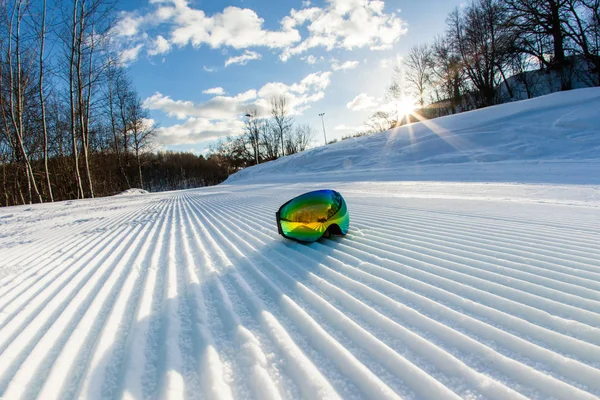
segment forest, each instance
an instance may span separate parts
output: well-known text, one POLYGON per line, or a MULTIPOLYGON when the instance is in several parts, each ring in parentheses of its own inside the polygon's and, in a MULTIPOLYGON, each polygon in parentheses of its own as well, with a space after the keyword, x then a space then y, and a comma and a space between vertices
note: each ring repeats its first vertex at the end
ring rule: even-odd
POLYGON ((216 184, 227 178, 226 170, 214 159, 192 154, 156 151, 156 125, 149 116, 114 43, 112 29, 116 25, 118 13, 113 2, 102 0, 77 0, 56 2, 16 0, 0 2, 0 164, 1 168, 0 205, 4 206, 113 195, 130 188, 144 188, 151 191, 178 189, 216 184))

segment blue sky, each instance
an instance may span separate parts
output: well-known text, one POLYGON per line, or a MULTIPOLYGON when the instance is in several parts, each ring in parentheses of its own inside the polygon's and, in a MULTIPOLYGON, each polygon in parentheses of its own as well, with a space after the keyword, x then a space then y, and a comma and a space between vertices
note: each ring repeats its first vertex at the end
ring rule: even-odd
POLYGON ((384 102, 385 90, 390 80, 394 63, 414 45, 428 42, 443 31, 446 15, 463 0, 389 0, 385 1, 371 0, 284 1, 262 0, 206 1, 198 0, 132 0, 121 2, 121 19, 115 29, 123 50, 122 59, 129 65, 134 83, 159 127, 157 142, 162 148, 203 153, 211 142, 228 133, 240 133, 243 127, 242 116, 249 107, 255 107, 260 111, 267 110, 268 98, 284 93, 289 99, 296 122, 309 124, 316 130, 315 145, 323 143, 322 129, 318 114, 324 112, 328 140, 352 133, 384 102))

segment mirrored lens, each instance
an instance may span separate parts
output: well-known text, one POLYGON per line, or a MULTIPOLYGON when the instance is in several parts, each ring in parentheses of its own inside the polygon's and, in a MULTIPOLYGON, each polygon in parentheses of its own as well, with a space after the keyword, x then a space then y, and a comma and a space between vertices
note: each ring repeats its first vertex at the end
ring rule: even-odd
POLYGON ((331 225, 335 224, 340 227, 341 233, 346 234, 349 226, 349 219, 347 209, 342 197, 339 193, 331 190, 323 190, 307 193, 294 199, 282 207, 280 211, 280 225, 283 232, 286 236, 303 241, 314 241, 320 238, 331 225))
POLYGON ((282 207, 280 214, 281 218, 289 221, 300 222, 324 222, 340 209, 342 200, 341 195, 335 191, 329 190, 321 190, 307 193, 297 197, 282 207))
POLYGON ((287 237, 296 239, 302 241, 306 241, 310 242, 318 240, 325 232, 329 224, 317 223, 308 224, 302 223, 293 222, 281 221, 281 227, 283 232, 287 237))

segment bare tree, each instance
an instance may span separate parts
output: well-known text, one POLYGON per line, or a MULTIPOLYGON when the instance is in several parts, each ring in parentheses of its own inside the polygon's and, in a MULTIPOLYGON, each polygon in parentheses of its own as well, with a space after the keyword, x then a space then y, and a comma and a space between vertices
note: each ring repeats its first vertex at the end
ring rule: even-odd
POLYGON ((110 124, 110 131, 112 135, 112 145, 117 161, 118 168, 127 188, 131 188, 128 174, 126 173, 123 158, 123 152, 126 147, 127 132, 124 124, 127 122, 124 120, 125 94, 130 91, 125 71, 114 61, 108 63, 107 72, 107 79, 105 87, 105 103, 110 124))
POLYGON ((43 136, 43 146, 44 170, 48 194, 51 202, 55 201, 54 200, 48 164, 48 138, 44 91, 44 74, 45 66, 44 57, 46 34, 46 24, 47 4, 46 0, 43 0, 41 21, 40 36, 39 68, 39 97, 41 113, 43 136))
POLYGON ((68 73, 71 122, 71 133, 73 144, 73 156, 76 181, 80 196, 85 197, 79 164, 78 141, 80 142, 84 174, 88 193, 90 197, 94 197, 93 179, 91 175, 90 158, 90 149, 91 133, 90 122, 93 110, 97 84, 109 64, 110 60, 103 48, 108 42, 107 37, 113 24, 112 10, 113 4, 108 0, 71 0, 72 7, 66 15, 70 15, 63 23, 67 29, 63 35, 65 44, 69 69, 68 73))
MULTIPOLYGON (((70 0, 56 3, 45 0, 36 3, 29 0, 0 0, 0 206, 105 195, 121 191, 128 180, 150 187, 178 188, 193 182, 200 184, 216 183, 227 174, 216 163, 194 155, 178 155, 166 158, 149 152, 155 128, 131 82, 127 79, 125 66, 107 63, 107 56, 115 51, 105 36, 111 24, 111 0, 70 0), (191 180, 187 179, 189 169, 196 171, 191 180), (62 15, 61 21, 54 20, 53 15, 62 15), (206 167, 206 174, 197 172, 206 167), (125 166, 125 160, 132 165, 125 166)), ((236 140, 231 147, 239 166, 247 166, 247 155, 236 140)))
POLYGON ((27 12, 28 2, 21 0, 15 0, 7 22, 8 42, 6 53, 8 76, 7 86, 8 90, 8 113, 3 112, 4 117, 8 117, 10 128, 12 130, 14 139, 10 141, 15 147, 16 152, 23 164, 27 185, 27 201, 32 204, 34 196, 39 202, 43 201, 39 191, 29 155, 26 148, 26 134, 25 119, 26 107, 29 100, 28 93, 31 89, 31 52, 24 46, 22 29, 23 19, 27 12))
POLYGON ((397 119, 389 113, 385 111, 377 111, 366 121, 366 125, 369 127, 369 131, 374 133, 386 131, 393 128, 397 125, 397 119))
POLYGON ((156 132, 156 127, 152 120, 150 120, 148 110, 142 106, 142 102, 135 94, 129 95, 130 103, 128 107, 128 120, 129 124, 128 128, 131 132, 131 136, 133 140, 133 145, 138 175, 138 180, 139 188, 143 190, 143 185, 142 164, 141 155, 148 150, 149 150, 156 132))
POLYGON ((68 62, 69 68, 68 78, 69 82, 70 118, 70 125, 72 148, 72 153, 74 168, 74 174, 79 198, 84 198, 85 196, 82 183, 79 162, 78 140, 77 127, 77 117, 78 113, 76 95, 76 77, 75 70, 77 62, 78 26, 78 16, 79 0, 74 0, 72 6, 72 19, 64 22, 69 28, 69 35, 66 36, 66 43, 68 48, 69 60, 68 62))
MULTIPOLYGON (((450 30, 449 30, 453 45, 460 56, 462 63, 469 78, 477 92, 478 97, 477 106, 482 107, 496 104, 496 89, 502 77, 506 83, 504 68, 510 59, 509 55, 514 38, 507 22, 507 14, 498 0, 475 0, 461 11, 457 7, 449 18, 450 30)), ((506 84, 508 92, 512 95, 511 88, 506 84)))
POLYGON ((279 135, 272 122, 268 120, 264 120, 260 126, 259 132, 260 138, 260 143, 264 151, 264 160, 271 161, 277 159, 279 155, 279 135))
POLYGON ((12 149, 7 142, 4 136, 0 136, 0 163, 2 166, 2 191, 4 199, 0 199, 2 202, 0 205, 9 206, 10 204, 10 198, 9 194, 10 192, 8 186, 7 165, 9 164, 10 156, 12 153, 12 149))
POLYGON ((293 119, 289 114, 290 112, 288 98, 284 95, 280 95, 271 98, 270 103, 270 111, 273 123, 272 127, 280 138, 282 153, 285 157, 285 145, 284 141, 285 137, 291 130, 293 123, 293 119))
POLYGON ((315 132, 310 125, 306 124, 299 125, 293 130, 291 130, 286 139, 286 150, 288 155, 295 154, 306 150, 309 145, 314 138, 315 132))
POLYGON ((298 125, 294 131, 293 137, 293 141, 295 145, 296 152, 301 152, 305 151, 314 139, 315 137, 315 131, 310 125, 306 124, 301 124, 303 125, 298 125))
POLYGON ((212 156, 220 166, 226 170, 228 175, 236 172, 250 165, 252 157, 248 150, 244 139, 241 135, 237 137, 229 136, 219 140, 210 146, 210 152, 212 156))
POLYGON ((567 68, 565 47, 566 37, 564 27, 564 23, 568 17, 568 4, 570 0, 503 0, 510 15, 510 21, 518 36, 515 42, 519 47, 519 51, 525 52, 536 56, 545 67, 552 68, 561 73, 561 90, 567 90, 572 88, 572 79, 567 68), (552 59, 547 60, 546 54, 552 53, 552 59))
POLYGON ((514 79, 525 89, 525 93, 528 99, 533 98, 536 94, 535 87, 538 80, 537 75, 532 73, 533 68, 531 58, 533 57, 528 54, 519 52, 516 52, 512 57, 510 63, 514 79))
POLYGON ((120 139, 123 145, 123 162, 126 168, 130 166, 130 154, 131 140, 130 131, 128 128, 128 119, 127 110, 128 106, 131 101, 131 97, 134 93, 131 89, 132 84, 129 78, 126 74, 121 74, 117 76, 116 85, 116 95, 117 105, 120 121, 121 138, 120 139))
POLYGON ((260 126, 263 120, 259 119, 258 111, 255 107, 247 110, 245 117, 245 135, 246 139, 250 145, 254 156, 255 164, 258 165, 260 161, 260 126))
POLYGON ((574 47, 571 51, 575 54, 582 56, 584 61, 588 64, 586 70, 579 72, 583 78, 588 80, 588 84, 596 86, 600 86, 600 0, 568 0, 566 6, 569 12, 568 18, 564 21, 565 34, 570 40, 574 47))
POLYGON ((444 36, 438 36, 434 41, 432 48, 433 70, 433 75, 435 80, 435 84, 438 88, 438 96, 436 101, 450 100, 450 105, 451 111, 454 115, 458 111, 458 107, 461 103, 462 92, 464 85, 464 70, 460 59, 460 55, 456 53, 448 37, 444 36))
MULTIPOLYGON (((387 96, 390 101, 398 104, 405 100, 407 89, 407 79, 406 81, 404 66, 400 65, 395 65, 393 70, 392 81, 387 90, 387 96)), ((395 107, 396 113, 394 121, 396 121, 392 125, 392 127, 400 125, 403 117, 400 113, 400 106, 395 107)), ((374 118, 379 121, 382 118, 374 118)), ((379 113, 383 113, 381 110, 379 113)))
POLYGON ((418 97, 421 108, 425 105, 424 96, 431 79, 432 60, 431 51, 428 45, 424 44, 425 45, 418 45, 411 48, 406 59, 404 60, 404 64, 407 70, 405 76, 406 81, 415 89, 418 97))

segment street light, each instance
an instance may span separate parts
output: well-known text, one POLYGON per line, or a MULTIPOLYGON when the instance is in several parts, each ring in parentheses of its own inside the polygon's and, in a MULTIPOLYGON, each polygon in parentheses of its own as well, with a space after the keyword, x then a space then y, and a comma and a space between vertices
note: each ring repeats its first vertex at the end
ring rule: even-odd
POLYGON ((320 113, 319 116, 320 116, 322 120, 323 134, 324 132, 325 145, 327 145, 326 133, 325 128, 324 121, 324 117, 325 113, 320 113))

